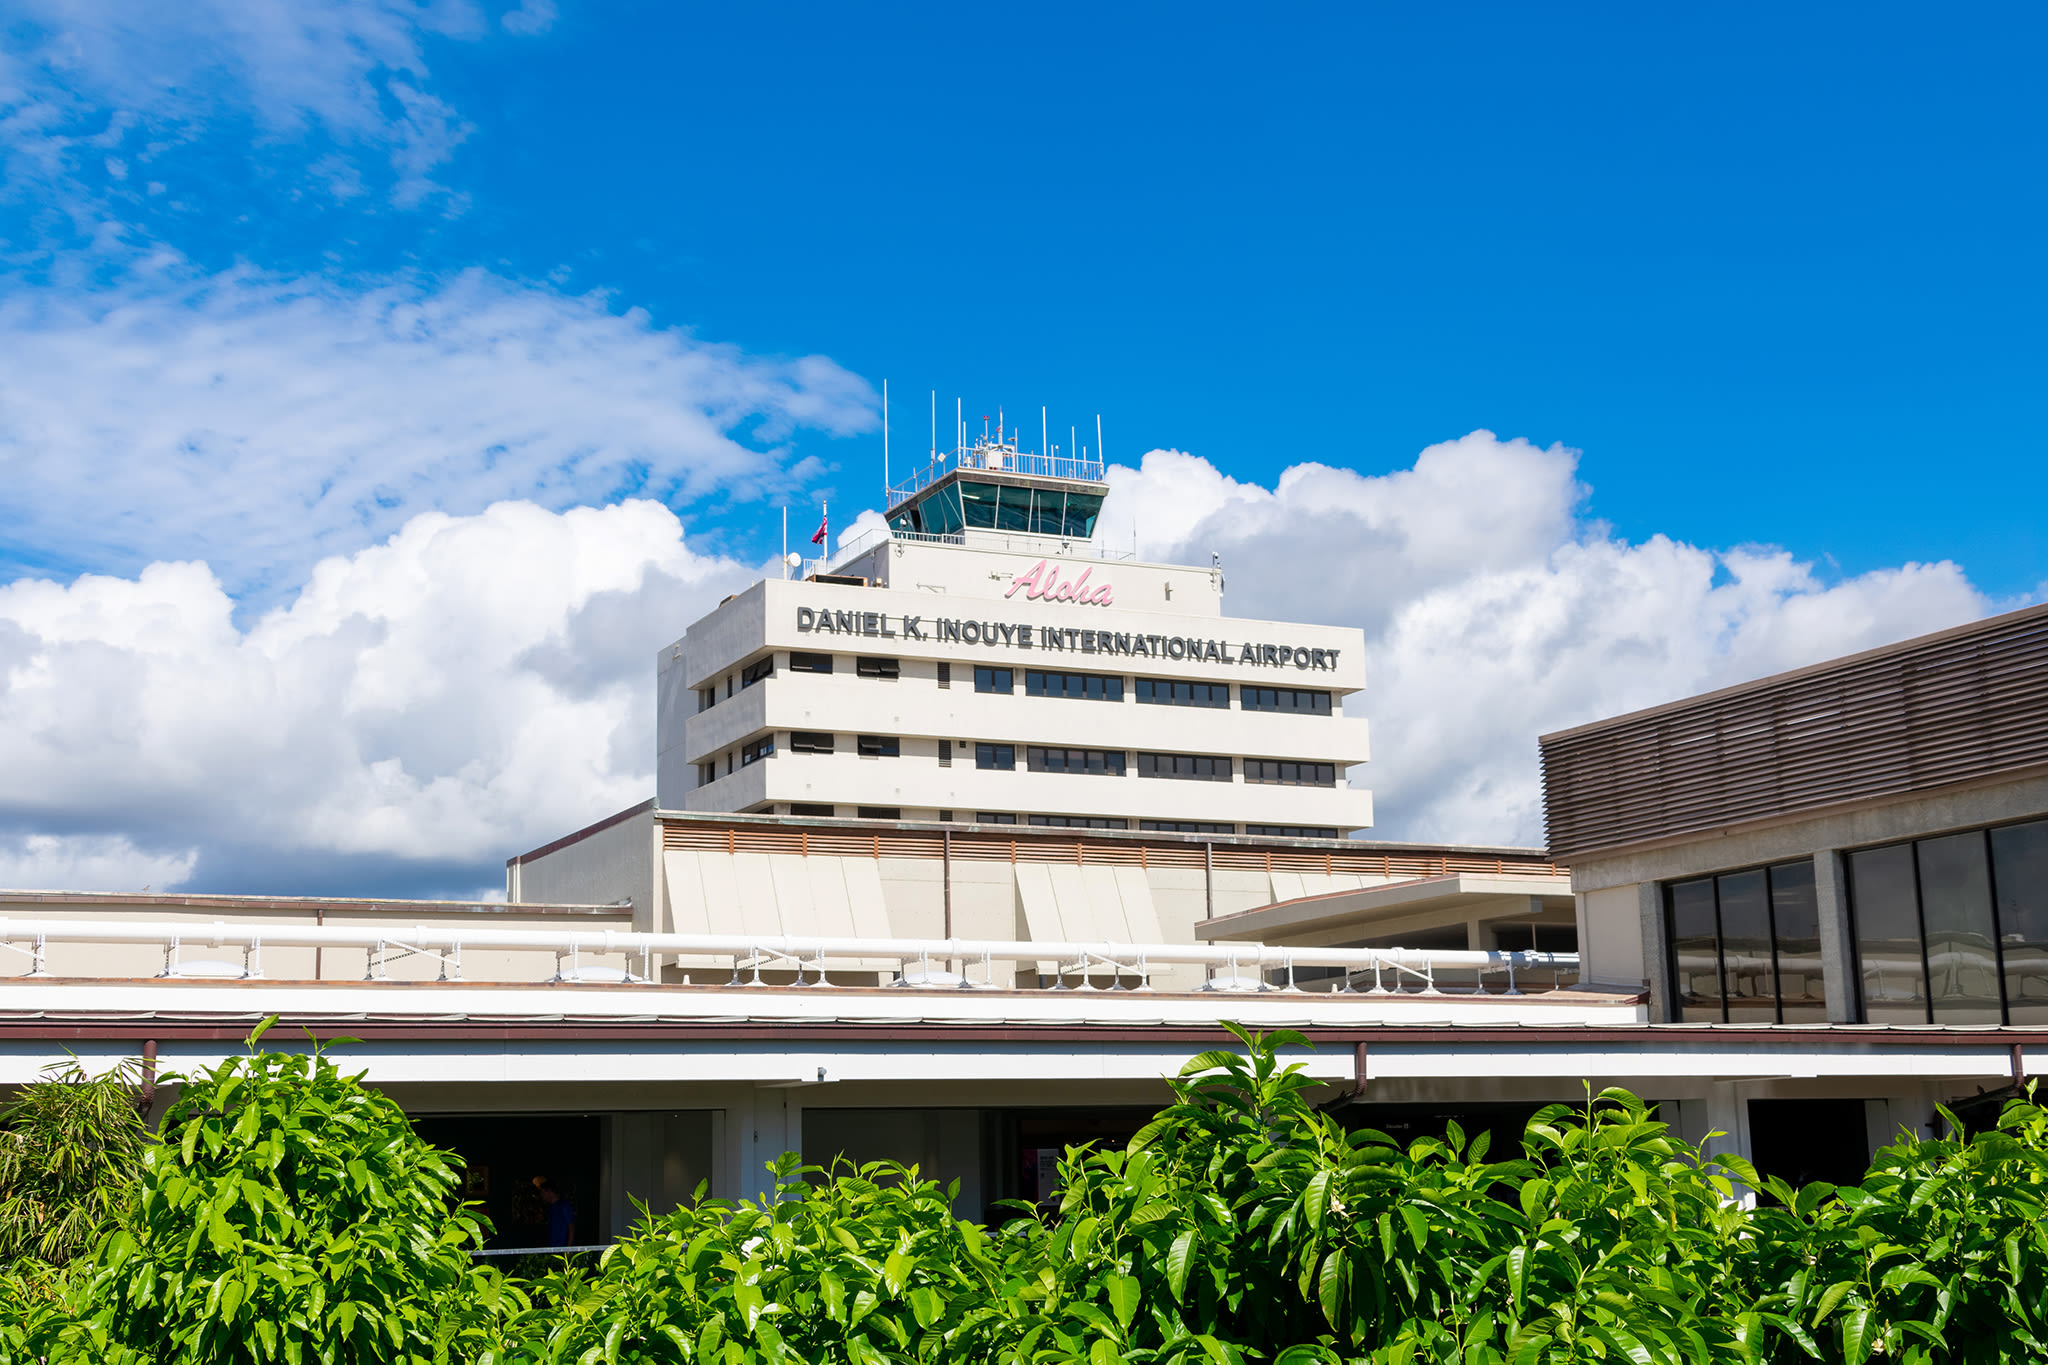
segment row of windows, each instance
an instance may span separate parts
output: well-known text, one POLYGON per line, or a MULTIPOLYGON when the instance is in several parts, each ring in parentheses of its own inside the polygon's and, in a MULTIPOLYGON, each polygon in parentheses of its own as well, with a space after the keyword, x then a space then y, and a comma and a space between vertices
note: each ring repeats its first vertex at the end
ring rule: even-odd
MULTIPOLYGON (((1129 830, 1130 822, 1125 818, 1072 815, 978 811, 973 814, 972 823, 1117 830, 1129 830)), ((1137 822, 1140 831, 1229 836, 1239 833, 1237 825, 1227 822, 1178 821, 1145 819, 1137 822)), ((1243 833, 1260 836, 1333 839, 1339 837, 1335 827, 1289 826, 1247 824, 1243 833)), ((791 816, 831 817, 838 814, 840 808, 831 804, 792 802, 787 808, 791 816)), ((901 820, 900 808, 857 806, 857 818, 901 820)), ((955 813, 949 810, 938 811, 938 820, 951 823, 955 813)), ((1546 942, 1543 946, 1548 950, 1556 946, 1546 942)))
MULTIPOLYGON (((1876 1024, 2048 1024, 2048 819, 1851 851, 1844 857, 1858 1018, 1876 1024)), ((1820 948, 1820 918, 1811 859, 1669 884, 1664 891, 1674 1015, 1683 1020, 1743 1022, 1822 1022, 1828 1017, 1820 948)))
MULTIPOLYGON (((1024 669, 1024 692, 1029 696, 1121 702, 1126 691, 1123 676, 1024 669)), ((1224 709, 1230 706, 1230 684, 1145 678, 1137 678, 1132 690, 1138 703, 1224 709)), ((1330 691, 1246 685, 1239 687, 1241 709, 1249 711, 1290 712, 1328 716, 1334 713, 1330 691)), ((973 670, 976 692, 1014 694, 1018 669, 977 664, 973 670)), ((898 680, 901 670, 899 659, 856 655, 856 675, 865 678, 898 680)), ((788 666, 793 673, 833 674, 834 655, 826 653, 791 651, 788 666)), ((747 666, 736 676, 739 691, 775 674, 774 655, 747 666)), ((707 710, 719 700, 716 686, 700 690, 698 710, 707 710)), ((942 661, 936 665, 938 686, 950 688, 951 665, 942 661)), ((734 679, 728 676, 726 696, 734 694, 734 679)))
MULTIPOLYGON (((1026 770, 1030 772, 1125 776, 1129 756, 1123 751, 1025 745, 1026 770)), ((1139 777, 1228 782, 1233 778, 1232 759, 1228 756, 1140 753, 1136 757, 1139 777)), ((1247 758, 1243 762, 1246 782, 1264 784, 1335 786, 1335 764, 1247 758)), ((974 745, 977 769, 1014 771, 1018 745, 983 741, 974 745)), ((788 750, 801 754, 831 754, 837 752, 836 736, 830 732, 789 732, 788 750)), ((901 757, 901 738, 894 736, 856 735, 854 752, 863 757, 901 757)), ((770 735, 741 747, 738 766, 745 767, 774 753, 774 736, 770 735)), ((939 766, 952 766, 952 740, 938 740, 939 766)), ((700 785, 716 779, 716 764, 701 765, 700 785)), ((1295 837, 1327 837, 1318 833, 1295 837)))

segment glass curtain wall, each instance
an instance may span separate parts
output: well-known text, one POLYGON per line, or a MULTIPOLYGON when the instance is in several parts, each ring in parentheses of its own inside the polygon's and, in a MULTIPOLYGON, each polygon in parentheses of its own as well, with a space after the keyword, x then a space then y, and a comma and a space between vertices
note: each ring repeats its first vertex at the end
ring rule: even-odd
POLYGON ((1675 1018, 1684 1022, 1789 1023, 1826 1022, 1826 1002, 1820 967, 1818 918, 1811 860, 1669 884, 1666 889, 1666 913, 1675 1018))
POLYGON ((2048 820, 1853 851, 1848 857, 1849 882, 1864 1018, 1871 1023, 2014 1024, 2048 1022, 2048 820))

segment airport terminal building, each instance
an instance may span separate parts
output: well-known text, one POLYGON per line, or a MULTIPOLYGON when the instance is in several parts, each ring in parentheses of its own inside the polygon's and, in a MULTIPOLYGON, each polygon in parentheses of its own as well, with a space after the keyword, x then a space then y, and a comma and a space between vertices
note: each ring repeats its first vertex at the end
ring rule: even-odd
POLYGON ((534 1235, 516 1193, 543 1172, 574 1189, 598 1241, 625 1230, 634 1198, 663 1209, 706 1180, 721 1197, 760 1192, 773 1155, 898 1157, 962 1185, 961 1213, 1049 1193, 1062 1146, 1128 1139, 1186 1056, 1225 1041, 1220 1021, 1299 1029, 1315 1046, 1300 1058, 1345 1122, 1422 1135, 1453 1119, 1509 1140, 1538 1105, 1621 1084, 1657 1102, 1677 1126, 1792 1178, 1854 1175, 1875 1144, 1934 1123, 1937 1102, 1969 1115, 2048 1067, 2048 606, 1542 737, 1548 848, 1422 846, 1369 839, 1368 664, 1356 630, 1226 617, 1221 570, 1110 558, 1091 536, 1102 471, 989 443, 958 449, 893 493, 889 537, 733 596, 660 652, 657 796, 507 862, 506 900, 484 904, 0 891, 0 1085, 20 1085, 53 1061, 143 1055, 160 1075, 230 1054, 256 1020, 281 1015, 268 1039, 350 1036, 347 1055, 463 1156, 506 1245, 534 1235))

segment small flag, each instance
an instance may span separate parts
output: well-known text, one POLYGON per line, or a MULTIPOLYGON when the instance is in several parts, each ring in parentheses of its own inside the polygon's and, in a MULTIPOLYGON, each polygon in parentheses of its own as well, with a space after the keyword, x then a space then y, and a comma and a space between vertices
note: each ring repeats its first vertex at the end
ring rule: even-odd
POLYGON ((827 539, 829 518, 827 509, 821 505, 821 524, 811 539, 812 544, 821 544, 827 539))

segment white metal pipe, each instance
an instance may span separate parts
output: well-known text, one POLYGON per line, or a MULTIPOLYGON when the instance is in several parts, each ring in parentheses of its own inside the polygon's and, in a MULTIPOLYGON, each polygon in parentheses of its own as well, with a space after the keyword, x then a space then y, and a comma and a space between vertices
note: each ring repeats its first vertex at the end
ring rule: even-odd
POLYGON ((1094 961, 1098 963, 1225 966, 1254 969, 1293 966, 1428 968, 1451 969, 1578 967, 1577 953, 1412 949, 1353 949, 1252 944, 1212 945, 935 939, 664 934, 524 929, 393 927, 211 921, 124 921, 93 919, 0 919, 0 942, 119 943, 171 947, 175 942, 239 948, 256 946, 376 949, 383 944, 426 951, 490 949, 734 957, 902 959, 980 957, 1008 961, 1094 961))

